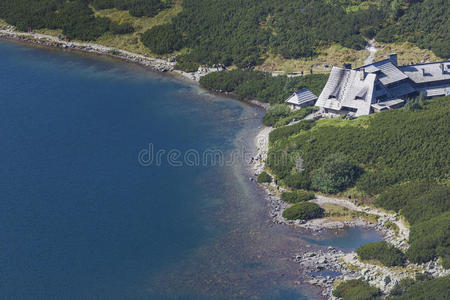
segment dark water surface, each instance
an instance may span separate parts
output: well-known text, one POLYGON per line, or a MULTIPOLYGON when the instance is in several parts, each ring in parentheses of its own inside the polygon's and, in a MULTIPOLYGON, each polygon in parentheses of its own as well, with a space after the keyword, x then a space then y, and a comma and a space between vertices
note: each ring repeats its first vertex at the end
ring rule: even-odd
MULTIPOLYGON (((102 57, 38 48, 12 42, 0 41, 0 201, 0 298, 11 299, 230 299, 316 299, 317 291, 305 285, 294 285, 300 275, 297 265, 290 260, 295 251, 304 247, 320 247, 309 243, 292 228, 274 226, 269 222, 262 193, 250 182, 243 163, 238 162, 229 166, 175 166, 168 164, 164 154, 160 165, 142 166, 137 159, 140 151, 152 145, 155 151, 174 149, 182 155, 189 151, 201 154, 210 149, 220 149, 225 155, 246 145, 260 124, 261 111, 236 101, 206 94, 194 86, 147 71, 138 66, 102 57)), ((351 237, 358 240, 361 232, 351 237)))

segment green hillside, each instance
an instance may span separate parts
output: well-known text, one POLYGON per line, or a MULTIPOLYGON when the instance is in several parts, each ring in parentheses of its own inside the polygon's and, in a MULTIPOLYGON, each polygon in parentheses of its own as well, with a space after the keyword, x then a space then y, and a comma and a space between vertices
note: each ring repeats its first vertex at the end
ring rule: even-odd
POLYGON ((424 106, 412 108, 408 105, 402 109, 378 113, 353 120, 329 119, 315 121, 303 121, 291 126, 282 127, 271 132, 267 164, 276 179, 281 183, 293 189, 311 189, 327 193, 349 193, 360 199, 373 199, 374 205, 402 214, 411 226, 410 247, 406 254, 410 262, 423 263, 440 256, 445 267, 450 268, 450 249, 449 245, 450 229, 449 215, 450 209, 450 186, 449 182, 450 166, 450 118, 450 101, 445 97, 429 100, 424 106), (297 171, 297 160, 301 158, 303 171, 297 171))
POLYGON ((433 50, 438 56, 449 57, 449 7, 444 0, 405 1, 323 0, 185 0, 176 2, 168 0, 38 0, 1 0, 0 5, 0 17, 24 32, 30 27, 34 29, 58 29, 70 39, 105 41, 104 35, 128 35, 135 31, 149 30, 135 36, 155 54, 164 55, 183 49, 179 58, 188 69, 197 64, 214 64, 235 65, 242 68, 252 67, 261 64, 270 55, 287 59, 296 59, 314 57, 326 48, 336 44, 358 50, 364 47, 365 39, 375 37, 383 42, 410 41, 423 48, 433 50), (152 25, 142 28, 136 19, 152 20, 166 11, 173 11, 163 22, 147 22, 152 25), (126 12, 129 17, 122 19, 114 19, 115 12, 126 12), (112 12, 103 14, 102 11, 112 12))

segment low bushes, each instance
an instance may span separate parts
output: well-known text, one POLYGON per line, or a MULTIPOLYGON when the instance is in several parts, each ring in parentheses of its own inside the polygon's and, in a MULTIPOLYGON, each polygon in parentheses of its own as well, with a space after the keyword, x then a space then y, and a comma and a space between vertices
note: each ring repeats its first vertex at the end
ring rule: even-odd
POLYGON ((109 28, 112 33, 117 34, 126 34, 133 33, 135 29, 134 28, 132 24, 128 23, 121 23, 111 22, 109 28))
POLYGON ((293 204, 310 200, 314 198, 315 196, 313 192, 311 192, 303 190, 296 190, 298 191, 289 192, 285 192, 281 194, 281 199, 286 202, 291 203, 293 204))
POLYGON ((173 51, 180 50, 183 46, 183 36, 176 28, 173 24, 165 24, 163 25, 155 26, 148 30, 142 35, 141 39, 144 45, 150 48, 153 53, 158 54, 172 53, 173 51))
POLYGON ((348 158, 343 154, 339 153, 335 153, 327 157, 324 161, 321 168, 313 172, 311 180, 313 188, 326 193, 335 193, 343 190, 352 184, 356 178, 358 173, 358 168, 352 164, 348 158))
POLYGON ((284 211, 283 212, 283 217, 289 220, 307 220, 317 218, 321 218, 323 215, 324 210, 318 205, 314 203, 308 202, 302 202, 293 205, 289 207, 284 211))
POLYGON ((200 66, 200 64, 199 64, 193 60, 192 55, 188 54, 184 54, 182 55, 178 55, 176 58, 176 64, 175 68, 186 72, 196 72, 200 66))
POLYGON ((305 120, 300 122, 293 125, 289 126, 282 127, 274 130, 269 134, 269 143, 273 143, 283 138, 286 138, 297 133, 298 133, 303 130, 307 130, 311 129, 314 125, 314 121, 310 120, 305 120))
MULTIPOLYGON (((328 75, 316 74, 298 77, 290 78, 284 75, 275 77, 268 73, 245 69, 247 70, 234 70, 227 72, 214 72, 200 78, 200 85, 204 88, 215 91, 226 92, 232 92, 242 99, 255 99, 259 101, 274 104, 278 104, 282 103, 294 92, 303 88, 307 88, 317 95, 320 93, 328 79, 328 75)), ((198 57, 195 60, 199 62, 198 57)), ((221 61, 226 65, 228 63, 221 61)))
POLYGON ((443 258, 443 266, 446 268, 450 268, 450 212, 448 212, 424 222, 419 223, 412 226, 411 229, 409 238, 410 246, 407 252, 408 259, 416 263, 423 263, 431 260, 439 256, 443 258))
POLYGON ((417 281, 413 283, 409 281, 402 284, 402 280, 399 284, 399 288, 394 288, 394 293, 398 294, 391 299, 400 300, 420 300, 425 299, 442 300, 446 300, 450 294, 450 275, 446 275, 448 276, 432 279, 426 279, 422 280, 418 279, 417 281))
POLYGON ((423 263, 438 257, 442 257, 442 261, 445 268, 450 268, 450 244, 449 240, 450 232, 450 187, 433 181, 422 181, 411 181, 407 183, 393 186, 387 189, 375 199, 375 204, 384 208, 398 212, 404 216, 411 225, 411 229, 409 238, 410 246, 406 254, 409 260, 416 263, 423 263))
POLYGON ((282 104, 278 104, 269 108, 262 120, 263 124, 267 126, 273 126, 277 121, 290 115, 291 111, 289 107, 286 105, 282 104))
POLYGON ((263 171, 262 173, 258 175, 257 179, 258 183, 270 183, 272 180, 271 176, 267 173, 263 171))
POLYGON ((391 245, 389 245, 384 241, 380 241, 382 242, 377 242, 369 243, 358 248, 357 251, 358 256, 363 260, 378 260, 384 265, 389 267, 394 266, 400 266, 404 264, 405 260, 405 255, 398 249, 391 245))
POLYGON ((307 190, 311 188, 310 187, 311 183, 309 174, 306 172, 295 172, 297 173, 290 174, 286 176, 283 180, 283 183, 287 186, 294 189, 303 189, 307 190))
POLYGON ((295 120, 301 120, 310 114, 317 111, 319 109, 316 107, 309 106, 311 107, 306 107, 302 108, 299 110, 292 111, 289 115, 289 116, 279 119, 274 125, 276 128, 287 125, 291 122, 295 120))
POLYGON ((427 192, 436 187, 436 183, 428 181, 413 181, 403 184, 399 184, 389 187, 382 192, 379 196, 374 199, 374 204, 381 207, 398 212, 414 199, 423 195, 425 196, 427 192))
POLYGON ((333 292, 333 296, 340 298, 344 300, 367 300, 380 299, 381 291, 377 288, 370 286, 368 283, 358 279, 359 280, 349 280, 342 283, 337 286, 333 292))
MULTIPOLYGON (((450 103, 446 97, 428 99, 423 109, 407 111, 401 109, 384 112, 362 117, 355 120, 320 120, 312 123, 312 128, 295 128, 296 125, 279 128, 271 132, 270 138, 269 161, 271 156, 282 155, 287 156, 298 155, 304 160, 304 172, 311 174, 322 167, 324 158, 334 153, 344 153, 353 164, 362 167, 365 172, 354 181, 358 191, 370 195, 378 195, 394 184, 404 183, 415 180, 446 180, 449 174, 450 158, 447 154, 449 146, 449 121, 450 103)), ((293 172, 294 163, 272 169, 272 166, 268 160, 268 164, 276 178, 283 179, 293 172)), ((304 124, 308 121, 302 121, 298 124, 304 124)))

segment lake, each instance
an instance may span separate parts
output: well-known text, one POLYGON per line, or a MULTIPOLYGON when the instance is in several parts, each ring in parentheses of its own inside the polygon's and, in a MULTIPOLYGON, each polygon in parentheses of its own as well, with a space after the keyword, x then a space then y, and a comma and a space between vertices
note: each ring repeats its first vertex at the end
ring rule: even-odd
MULTIPOLYGON (((1 298, 14 299, 163 299, 317 299, 319 291, 305 284, 295 285, 301 279, 298 267, 290 258, 297 249, 334 245, 345 248, 357 247, 354 242, 348 245, 333 239, 316 241, 292 228, 271 223, 262 191, 248 179, 250 175, 242 158, 229 163, 232 152, 242 157, 253 148, 252 141, 261 123, 262 110, 237 101, 208 94, 196 86, 175 78, 154 73, 136 65, 105 57, 30 46, 14 42, 0 41, 0 161, 1 165, 0 238, 0 282, 1 298)), ((350 241, 358 241, 368 233, 353 230, 350 241)))

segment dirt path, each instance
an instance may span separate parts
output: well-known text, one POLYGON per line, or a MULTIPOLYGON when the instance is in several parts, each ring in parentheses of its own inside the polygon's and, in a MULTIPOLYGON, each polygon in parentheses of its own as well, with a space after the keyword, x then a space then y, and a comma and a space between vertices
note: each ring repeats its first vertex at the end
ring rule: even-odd
POLYGON ((374 43, 374 39, 370 40, 369 39, 367 46, 364 48, 369 51, 370 54, 369 55, 365 61, 364 60, 364 65, 367 65, 373 63, 375 57, 375 53, 376 53, 378 49, 376 48, 374 43))

